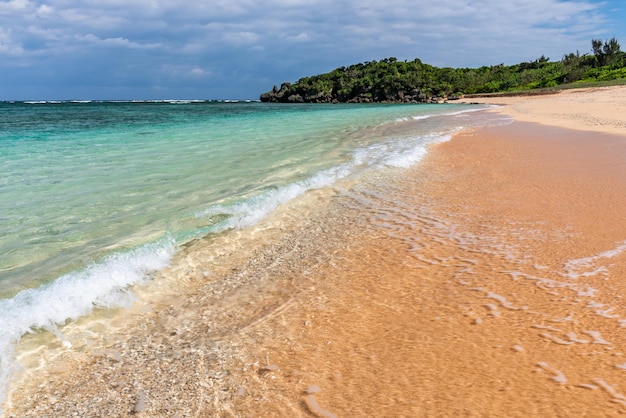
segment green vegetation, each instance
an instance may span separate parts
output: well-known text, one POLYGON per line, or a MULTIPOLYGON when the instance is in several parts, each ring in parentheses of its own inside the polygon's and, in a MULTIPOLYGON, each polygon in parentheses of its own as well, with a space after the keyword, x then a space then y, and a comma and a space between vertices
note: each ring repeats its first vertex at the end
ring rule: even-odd
POLYGON ((522 92, 548 88, 563 87, 572 83, 576 85, 617 80, 626 80, 626 56, 617 40, 613 38, 604 42, 598 39, 592 40, 592 54, 569 53, 559 61, 550 61, 545 55, 533 61, 510 66, 500 65, 475 68, 440 68, 425 64, 418 59, 408 62, 390 58, 342 67, 328 73, 304 78, 293 84, 286 83, 261 96, 261 101, 276 102, 424 102, 455 98, 465 95, 511 92, 522 92))

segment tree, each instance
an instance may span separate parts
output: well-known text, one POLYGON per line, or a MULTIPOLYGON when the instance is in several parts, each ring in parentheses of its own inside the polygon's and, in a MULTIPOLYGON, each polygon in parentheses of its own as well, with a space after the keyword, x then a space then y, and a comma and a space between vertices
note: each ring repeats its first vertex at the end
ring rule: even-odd
POLYGON ((611 65, 615 63, 621 51, 620 50, 621 47, 615 36, 608 41, 604 43, 603 47, 603 51, 605 59, 605 65, 611 65))
POLYGON ((620 48, 621 47, 617 39, 614 37, 609 40, 603 43, 600 39, 592 39, 592 49, 595 56, 598 62, 599 66, 613 65, 617 61, 621 54, 620 48))
POLYGON ((602 44, 602 40, 598 39, 592 39, 592 50, 594 55, 595 55, 598 60, 600 63, 603 55, 602 44))
POLYGON ((303 78, 293 85, 286 83, 261 96, 261 101, 292 102, 362 102, 383 101, 424 102, 436 97, 452 98, 464 94, 527 90, 552 87, 560 84, 581 81, 599 81, 626 78, 626 56, 616 38, 605 41, 592 39, 593 54, 568 53, 560 61, 552 62, 544 55, 535 60, 509 66, 502 64, 477 68, 439 68, 423 63, 420 59, 399 61, 395 57, 385 58, 379 61, 371 61, 338 68, 328 73, 303 78))

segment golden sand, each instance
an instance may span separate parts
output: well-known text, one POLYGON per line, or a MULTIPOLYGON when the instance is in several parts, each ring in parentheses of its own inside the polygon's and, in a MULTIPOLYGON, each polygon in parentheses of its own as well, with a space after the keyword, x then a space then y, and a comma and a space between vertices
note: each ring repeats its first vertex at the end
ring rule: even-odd
POLYGON ((476 103, 506 105, 498 111, 511 115, 518 121, 533 122, 570 129, 610 133, 621 135, 626 134, 626 86, 607 87, 566 90, 556 94, 531 96, 480 98, 467 100, 476 103))
POLYGON ((335 267, 324 271, 325 280, 315 290, 326 298, 323 306, 313 304, 315 294, 309 296, 308 302, 263 322, 262 332, 282 331, 259 349, 258 359, 266 357, 278 368, 250 387, 263 387, 257 398, 241 398, 239 411, 266 416, 306 415, 297 405, 318 416, 522 417, 571 416, 611 416, 626 412, 625 364, 626 360, 626 310, 623 306, 626 271, 626 147, 623 138, 582 134, 532 125, 517 124, 463 135, 437 147, 412 179, 407 179, 381 201, 370 196, 371 227, 383 236, 370 232, 344 253, 335 267), (310 395, 306 389, 312 385, 320 391, 310 395), (308 397, 315 396, 316 406, 309 405, 308 397))
MULTIPOLYGON (((318 206, 314 195, 304 206, 317 208, 304 224, 287 219, 260 227, 267 238, 251 253, 214 254, 211 241, 194 243, 181 253, 172 269, 179 271, 181 282, 165 284, 176 290, 177 298, 154 303, 150 311, 137 309, 114 337, 97 344, 73 347, 40 369, 38 377, 15 387, 6 416, 107 416, 176 417, 198 416, 442 417, 615 416, 626 412, 626 215, 626 136, 593 133, 594 124, 586 124, 582 132, 546 127, 571 123, 575 129, 604 113, 588 103, 626 103, 626 89, 617 88, 520 99, 498 110, 544 125, 520 122, 507 126, 462 133, 446 143, 434 146, 425 161, 400 180, 372 179, 366 187, 337 191, 328 206, 318 206), (560 111, 559 116, 546 116, 543 106, 560 111)), ((623 128, 624 116, 606 116, 606 131, 623 128)))

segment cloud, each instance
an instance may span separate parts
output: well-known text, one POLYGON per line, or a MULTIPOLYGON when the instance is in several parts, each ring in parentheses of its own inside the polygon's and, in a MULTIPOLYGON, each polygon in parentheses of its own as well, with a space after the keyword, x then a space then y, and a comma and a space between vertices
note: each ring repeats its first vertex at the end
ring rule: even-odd
POLYGON ((24 50, 21 44, 14 42, 11 35, 11 30, 5 30, 0 27, 0 54, 9 57, 18 57, 24 55, 24 50))
MULTIPOLYGON (((216 0, 209 2, 181 0, 48 0, 12 0, 0 2, 0 69, 14 80, 11 89, 19 95, 20 85, 30 82, 23 77, 36 77, 52 90, 58 84, 58 92, 78 91, 76 86, 60 86, 66 79, 57 75, 66 74, 76 84, 97 78, 103 86, 100 91, 132 91, 135 83, 159 85, 159 94, 168 88, 172 93, 195 77, 202 82, 193 93, 209 96, 230 86, 235 95, 255 96, 269 86, 353 63, 394 56, 400 59, 420 58, 431 64, 445 66, 478 66, 534 59, 543 54, 558 59, 562 54, 585 48, 592 37, 620 36, 623 7, 620 1, 574 0, 438 0, 434 2, 358 0, 216 0), (179 68, 165 77, 164 68, 179 68)), ((86 82, 79 90, 83 92, 96 87, 86 82)))
POLYGON ((247 31, 237 31, 235 32, 231 32, 221 33, 220 40, 227 43, 237 45, 254 45, 262 37, 258 34, 253 32, 247 31))
POLYGON ((31 8, 31 2, 27 0, 11 0, 9 1, 0 3, 0 15, 8 13, 16 13, 27 11, 31 8))
POLYGON ((311 36, 307 33, 305 32, 301 32, 299 33, 294 35, 288 34, 283 35, 283 39, 290 41, 299 42, 306 42, 311 40, 311 36))
POLYGON ((90 33, 86 35, 78 37, 77 41, 87 45, 81 45, 81 47, 95 48, 106 47, 110 48, 133 49, 145 49, 152 50, 160 48, 162 46, 157 43, 153 43, 147 44, 139 42, 135 42, 122 37, 108 38, 100 38, 90 33))
POLYGON ((198 67, 191 69, 188 73, 189 76, 196 77, 201 77, 211 73, 200 68, 196 68, 198 67))
POLYGON ((172 64, 166 64, 161 67, 162 72, 166 77, 177 78, 197 78, 210 76, 211 72, 210 70, 201 68, 197 66, 193 66, 172 64))

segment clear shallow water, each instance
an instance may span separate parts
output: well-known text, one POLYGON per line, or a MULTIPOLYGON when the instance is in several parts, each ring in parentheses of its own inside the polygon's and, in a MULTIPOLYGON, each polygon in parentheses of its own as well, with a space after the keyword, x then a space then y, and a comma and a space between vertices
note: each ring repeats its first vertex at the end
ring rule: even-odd
POLYGON ((495 116, 485 115, 481 107, 448 105, 276 105, 256 103, 179 102, 90 102, 86 103, 0 103, 0 385, 5 386, 13 366, 13 346, 25 333, 40 329, 54 329, 55 325, 88 314, 95 306, 110 307, 122 305, 128 300, 127 287, 148 278, 150 272, 165 267, 179 245, 198 236, 254 225, 279 206, 312 189, 331 186, 340 179, 354 179, 371 170, 404 167, 417 163, 424 155, 428 144, 448 139, 450 134, 464 127, 495 123, 495 116))

